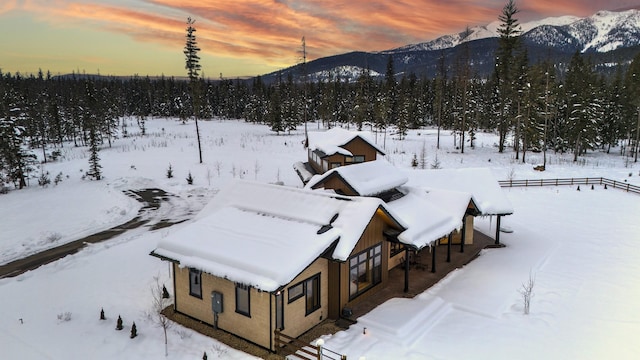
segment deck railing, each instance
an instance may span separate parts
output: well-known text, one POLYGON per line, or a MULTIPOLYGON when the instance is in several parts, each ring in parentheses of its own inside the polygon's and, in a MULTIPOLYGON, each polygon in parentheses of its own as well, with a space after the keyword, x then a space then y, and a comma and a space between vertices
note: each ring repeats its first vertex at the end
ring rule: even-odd
POLYGON ((633 185, 626 182, 621 182, 601 177, 593 178, 586 177, 588 178, 569 178, 547 179, 536 179, 514 180, 509 180, 499 181, 499 185, 502 187, 518 187, 541 186, 552 186, 575 185, 603 185, 628 192, 640 195, 640 186, 633 185))
POLYGON ((347 356, 338 353, 321 346, 315 346, 290 336, 284 334, 278 330, 274 330, 275 340, 275 345, 276 349, 284 348, 291 352, 288 356, 292 356, 307 360, 309 359, 326 360, 347 360, 347 356))

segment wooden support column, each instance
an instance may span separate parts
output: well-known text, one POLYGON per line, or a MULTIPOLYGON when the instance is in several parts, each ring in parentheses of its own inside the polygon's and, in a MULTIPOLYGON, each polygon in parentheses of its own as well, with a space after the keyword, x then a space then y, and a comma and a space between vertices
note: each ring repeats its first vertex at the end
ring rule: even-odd
POLYGON ((447 250, 447 257, 446 261, 449 262, 451 262, 451 256, 452 238, 452 233, 449 233, 448 237, 447 250))
POLYGON ((434 273, 436 272, 436 241, 435 240, 431 247, 432 255, 432 263, 431 272, 434 273))
POLYGON ((467 216, 466 213, 463 217, 463 220, 461 232, 461 236, 460 253, 464 253, 464 249, 466 237, 466 222, 467 216))
POLYGON ((501 215, 497 215, 496 233, 495 238, 495 245, 500 245, 500 229, 501 215))
POLYGON ((406 248, 405 249, 405 257, 404 272, 405 270, 404 277, 404 292, 407 293, 409 289, 409 251, 408 247, 406 248))

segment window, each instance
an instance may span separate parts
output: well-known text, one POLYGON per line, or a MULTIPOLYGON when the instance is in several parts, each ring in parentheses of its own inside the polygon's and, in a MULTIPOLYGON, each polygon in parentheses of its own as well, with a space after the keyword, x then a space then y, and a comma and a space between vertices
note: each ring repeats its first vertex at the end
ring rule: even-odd
POLYGON ((350 287, 349 292, 350 300, 358 296, 367 290, 380 283, 382 276, 382 254, 382 245, 381 243, 353 256, 349 259, 350 271, 350 287))
POLYGON ((331 162, 330 165, 330 169, 336 168, 341 166, 342 164, 339 162, 331 162))
POLYGON ((304 290, 304 286, 303 282, 302 282, 288 288, 288 303, 290 303, 294 301, 303 296, 304 290))
POLYGON ((189 291, 190 295, 198 298, 202 299, 202 294, 201 275, 201 271, 193 268, 189 268, 189 291))
POLYGON ((306 303, 306 315, 310 314, 321 307, 320 300, 320 275, 319 273, 304 281, 304 287, 306 303))
POLYGON ((250 287, 246 285, 240 284, 236 284, 235 292, 236 296, 236 312, 251 318, 250 311, 250 287))
POLYGON ((391 242, 390 243, 390 255, 393 256, 394 256, 404 251, 405 249, 405 248, 401 243, 391 242))
POLYGON ((355 155, 353 156, 345 156, 345 163, 360 163, 365 162, 365 156, 363 155, 355 155))
POLYGON ((354 155, 353 160, 354 163, 360 163, 365 162, 365 156, 363 155, 354 155))

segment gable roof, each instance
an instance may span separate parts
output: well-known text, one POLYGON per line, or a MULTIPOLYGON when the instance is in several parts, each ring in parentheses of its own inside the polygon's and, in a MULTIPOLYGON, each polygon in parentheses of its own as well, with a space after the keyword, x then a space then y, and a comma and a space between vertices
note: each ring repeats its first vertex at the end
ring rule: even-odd
MULTIPOLYGON (((462 226, 463 213, 459 214, 444 209, 430 201, 428 194, 424 189, 401 187, 400 189, 405 195, 398 199, 392 201, 387 204, 408 226, 407 230, 398 235, 398 240, 403 243, 412 246, 418 250, 424 247, 428 246, 462 226)), ((468 195, 465 207, 465 210, 471 196, 468 195)))
POLYGON ((373 198, 352 198, 331 194, 288 187, 240 181, 235 181, 218 193, 193 222, 160 241, 153 255, 179 262, 180 266, 196 268, 213 275, 251 286, 264 291, 274 291, 290 282, 311 263, 328 251, 331 258, 340 261, 346 261, 373 216, 379 211, 386 213, 385 219, 392 221, 394 226, 404 230, 405 226, 392 215, 381 200, 373 198))
POLYGON ((321 175, 314 175, 304 188, 315 189, 322 187, 322 184, 331 178, 338 177, 358 195, 363 196, 370 196, 379 194, 405 184, 408 180, 407 176, 385 160, 380 160, 372 161, 343 166, 332 169, 321 175))
POLYGON ((409 170, 405 172, 409 178, 407 185, 416 187, 447 190, 470 193, 475 204, 479 212, 483 215, 507 215, 512 214, 514 210, 512 205, 497 182, 490 169, 486 168, 459 168, 461 169, 409 170))
POLYGON ((351 152, 342 147, 357 138, 359 138, 368 144, 381 154, 385 156, 385 152, 368 138, 368 133, 351 131, 335 127, 323 132, 313 132, 309 133, 309 145, 310 149, 321 152, 326 155, 340 154, 348 156, 354 156, 351 152))

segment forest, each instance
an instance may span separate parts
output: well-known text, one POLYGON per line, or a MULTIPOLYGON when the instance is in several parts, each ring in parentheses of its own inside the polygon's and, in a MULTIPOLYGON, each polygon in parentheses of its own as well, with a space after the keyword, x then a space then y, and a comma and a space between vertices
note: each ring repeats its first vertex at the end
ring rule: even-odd
POLYGON ((374 76, 366 68, 352 81, 335 76, 319 81, 308 81, 302 63, 296 76, 289 72, 270 84, 260 78, 206 80, 198 76, 197 47, 193 28, 189 24, 186 49, 192 50, 186 62, 193 67, 188 80, 171 77, 114 77, 79 74, 56 76, 40 71, 29 76, 0 72, 0 189, 11 183, 18 189, 27 185, 25 180, 37 162, 55 161, 62 146, 88 146, 91 154, 88 178, 100 180, 99 148, 111 145, 115 137, 145 136, 145 122, 157 117, 172 118, 184 122, 218 118, 243 119, 248 122, 267 125, 278 134, 292 131, 302 124, 317 123, 327 128, 336 126, 377 131, 402 139, 410 128, 432 127, 456 134, 457 146, 462 154, 466 147, 474 147, 475 134, 480 131, 499 134, 497 151, 503 152, 507 146, 513 147, 515 158, 524 162, 527 152, 573 152, 575 161, 588 151, 599 150, 608 152, 615 147, 620 154, 637 160, 640 126, 640 54, 629 64, 619 64, 613 77, 597 73, 587 55, 576 52, 561 72, 557 64, 546 62, 531 64, 525 47, 520 42, 515 6, 509 2, 500 16, 500 37, 493 74, 487 78, 478 77, 473 70, 473 62, 464 44, 455 61, 440 61, 435 79, 395 72, 393 60, 390 56, 383 76, 374 76), (137 129, 129 129, 133 118, 137 129))

